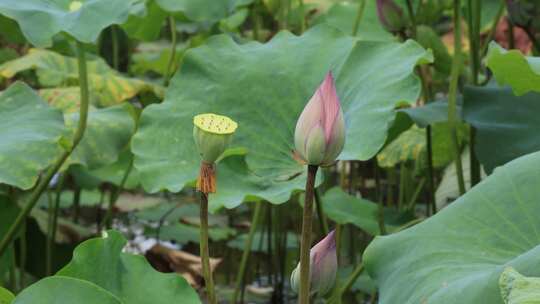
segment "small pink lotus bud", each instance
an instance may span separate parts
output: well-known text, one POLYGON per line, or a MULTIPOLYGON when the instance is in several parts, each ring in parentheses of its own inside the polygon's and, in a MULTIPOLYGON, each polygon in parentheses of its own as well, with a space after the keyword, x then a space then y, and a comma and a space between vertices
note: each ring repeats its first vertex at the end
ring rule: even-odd
MULTIPOLYGON (((323 239, 313 247, 310 252, 310 289, 312 293, 318 292, 322 296, 332 289, 335 283, 337 272, 337 261, 336 246, 335 231, 332 231, 323 239)), ((292 273, 291 276, 291 288, 297 293, 300 281, 300 262, 292 273)))
POLYGON ((403 15, 403 10, 392 0, 376 0, 377 8, 377 13, 380 21, 387 31, 394 33, 398 32, 404 29, 406 25, 406 21, 403 15))
POLYGON ((329 165, 333 163, 342 151, 345 141, 345 126, 343 114, 337 94, 332 74, 328 73, 324 80, 315 93, 306 105, 297 122, 295 132, 295 143, 296 151, 305 162, 310 165, 329 165))

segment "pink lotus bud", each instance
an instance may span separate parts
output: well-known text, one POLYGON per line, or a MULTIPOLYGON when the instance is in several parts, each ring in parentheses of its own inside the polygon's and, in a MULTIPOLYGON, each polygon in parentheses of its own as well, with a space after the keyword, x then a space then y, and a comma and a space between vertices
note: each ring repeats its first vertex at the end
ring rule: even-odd
POLYGON ((298 120, 295 131, 295 143, 296 151, 305 162, 310 165, 329 165, 333 163, 342 151, 345 140, 345 126, 343 114, 337 94, 332 74, 328 73, 324 80, 305 107, 298 120))
MULTIPOLYGON (((335 231, 332 231, 323 239, 313 247, 310 252, 310 289, 312 293, 318 292, 322 296, 332 289, 336 281, 337 267, 336 241, 335 236, 335 231)), ((300 262, 292 273, 291 276, 291 288, 297 293, 300 282, 300 262)))
POLYGON ((393 0, 377 0, 377 13, 380 21, 387 31, 395 33, 400 31, 405 28, 406 24, 401 7, 396 4, 393 0))

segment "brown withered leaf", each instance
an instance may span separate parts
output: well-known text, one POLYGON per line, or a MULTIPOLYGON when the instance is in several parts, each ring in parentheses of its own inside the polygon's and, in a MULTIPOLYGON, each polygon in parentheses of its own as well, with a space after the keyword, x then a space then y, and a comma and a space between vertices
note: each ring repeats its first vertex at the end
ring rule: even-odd
MULTIPOLYGON (((156 244, 151 249, 146 252, 146 258, 149 260, 153 267, 162 272, 175 272, 183 276, 191 286, 198 289, 202 287, 204 283, 202 271, 202 266, 200 257, 184 251, 172 249, 158 244, 156 244)), ((222 260, 221 258, 210 258, 210 266, 212 273, 218 267, 222 260)))

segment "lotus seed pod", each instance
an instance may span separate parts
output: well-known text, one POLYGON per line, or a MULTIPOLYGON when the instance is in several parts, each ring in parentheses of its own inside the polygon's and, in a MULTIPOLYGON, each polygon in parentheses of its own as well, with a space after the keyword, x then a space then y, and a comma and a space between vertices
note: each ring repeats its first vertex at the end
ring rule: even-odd
POLYGON ((194 126, 193 133, 196 145, 200 155, 203 161, 209 164, 213 164, 222 154, 226 150, 237 127, 237 123, 225 116, 208 113, 194 116, 194 126))
MULTIPOLYGON (((335 231, 332 231, 322 240, 313 247, 310 252, 310 289, 312 293, 316 292, 320 295, 324 295, 332 289, 336 281, 337 267, 337 259, 336 246, 335 231)), ((300 262, 292 273, 291 276, 291 288, 297 293, 300 283, 300 262)))
POLYGON ((297 155, 306 163, 310 165, 331 165, 336 159, 342 151, 345 141, 345 126, 343 114, 337 94, 332 74, 328 73, 325 79, 305 107, 298 120, 295 131, 295 144, 297 155))

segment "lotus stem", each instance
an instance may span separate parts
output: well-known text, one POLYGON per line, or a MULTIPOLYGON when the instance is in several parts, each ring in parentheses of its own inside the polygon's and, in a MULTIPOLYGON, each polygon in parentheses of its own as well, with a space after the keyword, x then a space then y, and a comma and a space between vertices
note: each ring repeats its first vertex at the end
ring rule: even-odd
POLYGON ((26 226, 26 220, 22 225, 21 229, 22 229, 21 233, 20 244, 20 250, 19 255, 20 253, 19 276, 19 283, 21 290, 25 288, 26 286, 25 270, 27 257, 27 247, 26 226))
POLYGON ((208 296, 208 303, 213 304, 217 304, 217 301, 214 290, 214 286, 210 264, 209 255, 208 228, 208 194, 204 192, 201 192, 200 219, 200 250, 201 260, 203 268, 203 275, 205 282, 206 289, 208 296))
MULTIPOLYGON (((470 54, 472 65, 473 81, 473 85, 477 86, 479 84, 480 62, 480 23, 481 1, 468 0, 467 6, 468 12, 467 20, 469 32, 468 39, 469 37, 469 43, 471 47, 470 54)), ((476 156, 475 150, 476 132, 474 127, 470 125, 470 142, 469 146, 470 156, 470 169, 471 187, 477 184, 480 180, 480 164, 476 156)))
POLYGON ((365 6, 365 0, 360 0, 358 9, 354 23, 352 31, 352 36, 356 36, 358 32, 359 27, 363 14, 363 13, 365 6))
POLYGON ((80 200, 82 189, 78 187, 77 187, 75 191, 74 190, 73 205, 73 222, 78 224, 80 212, 80 200))
POLYGON ((411 21, 412 37, 414 40, 416 37, 417 28, 415 14, 414 12, 412 0, 407 0, 406 2, 407 6, 407 10, 411 21))
POLYGON ((45 191, 54 175, 55 175, 82 139, 86 128, 87 123, 89 99, 86 61, 83 43, 76 41, 77 48, 79 75, 79 80, 81 100, 80 105, 79 123, 72 142, 71 148, 63 152, 55 162, 46 172, 40 180, 16 219, 0 242, 0 257, 5 252, 13 240, 19 229, 24 222, 26 218, 37 202, 42 193, 45 191))
POLYGON ((315 182, 318 166, 314 165, 308 165, 308 171, 305 190, 305 201, 303 211, 302 233, 301 238, 300 267, 300 273, 299 304, 309 304, 310 294, 310 256, 311 240, 312 220, 313 212, 312 212, 315 182))
POLYGON ((429 124, 426 128, 426 135, 427 151, 428 173, 428 184, 429 194, 428 192, 429 199, 429 203, 431 206, 431 214, 436 214, 437 210, 435 198, 434 173, 433 164, 433 160, 432 137, 432 128, 429 124))
POLYGON ((114 69, 118 71, 119 69, 119 40, 118 33, 119 29, 116 25, 112 25, 111 28, 112 51, 112 60, 114 69))
POLYGON ((235 290, 234 290, 231 303, 235 304, 237 301, 239 293, 242 290, 244 283, 245 272, 250 253, 251 253, 252 244, 256 230, 260 220, 260 216, 262 207, 262 203, 260 201, 255 203, 255 208, 253 212, 249 233, 245 244, 239 269, 237 274, 235 290))
POLYGON ((492 25, 483 45, 481 49, 480 56, 481 57, 485 56, 486 53, 488 48, 489 42, 494 39, 493 38, 495 35, 498 24, 505 10, 505 1, 501 0, 500 3, 499 9, 493 21, 492 25))
POLYGON ((177 40, 176 23, 174 18, 171 14, 168 19, 171 37, 171 44, 170 55, 168 63, 164 77, 164 86, 168 86, 169 84, 174 64, 175 64, 176 58, 176 48, 177 40))
POLYGON ((132 157, 127 167, 124 172, 124 174, 120 183, 113 193, 111 193, 111 198, 110 196, 108 208, 102 223, 100 226, 102 227, 104 226, 108 229, 110 229, 112 225, 112 222, 114 207, 121 193, 124 188, 128 178, 132 170, 133 166, 134 159, 132 157))
POLYGON ((65 174, 61 174, 58 179, 56 189, 56 195, 55 200, 53 204, 49 204, 49 215, 47 239, 47 247, 46 254, 47 252, 46 275, 52 275, 52 265, 54 245, 57 227, 58 215, 59 208, 62 189, 64 182, 65 178, 65 174))
POLYGON ((340 296, 346 293, 352 286, 356 281, 363 271, 364 269, 364 264, 360 261, 349 277, 348 277, 346 282, 340 290, 339 292, 340 296))
POLYGON ((461 0, 454 0, 454 54, 451 72, 451 78, 449 86, 448 101, 448 118, 451 128, 451 138, 453 146, 457 179, 460 195, 465 194, 465 187, 461 156, 457 133, 457 128, 459 120, 457 116, 457 99, 458 81, 462 62, 461 53, 461 5, 461 0))

